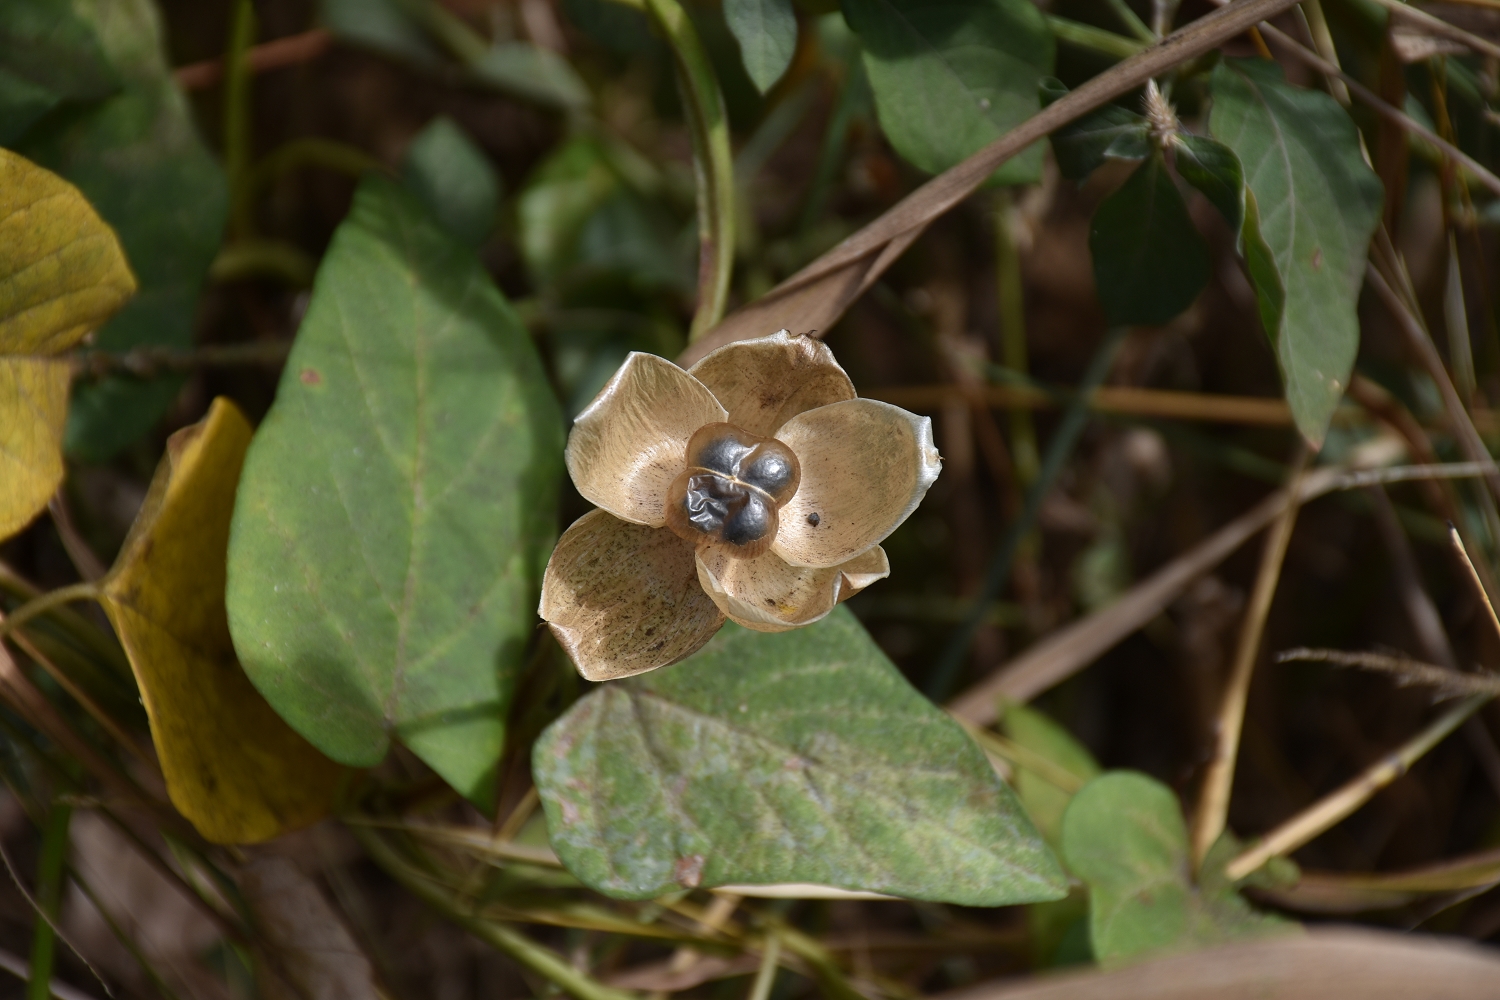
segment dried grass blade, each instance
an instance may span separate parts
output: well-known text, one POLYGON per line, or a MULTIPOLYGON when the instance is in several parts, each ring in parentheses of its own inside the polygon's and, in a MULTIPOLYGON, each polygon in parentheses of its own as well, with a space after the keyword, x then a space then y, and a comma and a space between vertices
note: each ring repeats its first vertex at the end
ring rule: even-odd
MULTIPOLYGON (((1078 672, 1111 647, 1162 612, 1190 584, 1226 558, 1285 509, 1290 492, 1282 488, 1149 577, 1140 581, 1115 603, 1055 632, 1009 662, 1005 667, 951 702, 948 709, 963 720, 982 725, 995 721, 999 697, 1024 702, 1078 672)), ((1342 472, 1336 469, 1318 469, 1304 477, 1299 488, 1301 504, 1334 489, 1342 472)))

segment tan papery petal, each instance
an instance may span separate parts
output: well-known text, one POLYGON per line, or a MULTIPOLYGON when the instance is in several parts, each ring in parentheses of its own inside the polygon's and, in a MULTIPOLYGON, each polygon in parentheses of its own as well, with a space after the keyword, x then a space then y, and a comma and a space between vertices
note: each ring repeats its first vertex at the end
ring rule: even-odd
POLYGON ((889 562, 879 546, 838 567, 818 569, 793 566, 769 552, 751 559, 733 557, 732 548, 720 542, 700 546, 697 555, 698 582, 724 614, 746 628, 766 632, 786 631, 815 622, 830 613, 834 607, 872 583, 889 575, 889 562))
POLYGON ((808 336, 793 335, 784 330, 767 337, 730 344, 707 355, 689 371, 710 390, 729 413, 728 421, 757 435, 772 436, 785 423, 797 414, 832 403, 856 398, 853 384, 825 344, 808 336))
POLYGON ((561 537, 545 570, 539 612, 584 677, 595 682, 626 677, 676 662, 701 648, 721 627, 725 618, 699 584, 692 547, 665 528, 652 528, 622 521, 605 511, 595 510, 576 521, 561 537))
POLYGON ((793 566, 834 567, 853 559, 882 541, 913 512, 941 470, 941 459, 933 443, 930 419, 877 400, 855 399, 818 408, 794 417, 774 435, 794 450, 802 468, 798 491, 779 511, 779 531, 771 550, 793 566))
POLYGON ((693 433, 704 425, 725 420, 726 413, 709 390, 680 367, 653 355, 633 351, 593 402, 576 418, 565 453, 567 468, 578 491, 585 499, 624 520, 653 527, 663 526, 665 501, 670 484, 685 467, 685 448, 693 433))

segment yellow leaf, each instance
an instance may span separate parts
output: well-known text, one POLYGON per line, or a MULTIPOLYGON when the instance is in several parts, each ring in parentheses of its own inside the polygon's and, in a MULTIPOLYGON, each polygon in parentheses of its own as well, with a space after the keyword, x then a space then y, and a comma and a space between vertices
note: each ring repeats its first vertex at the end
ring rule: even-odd
POLYGON ((77 189, 50 172, 9 151, 0 149, 0 540, 16 533, 44 508, 63 477, 61 447, 70 375, 68 362, 60 356, 101 325, 133 295, 137 286, 116 236, 77 189))
POLYGON ((326 813, 345 769, 328 760, 282 721, 250 682, 234 655, 225 609, 226 555, 236 488, 252 430, 235 405, 219 397, 202 422, 173 434, 141 511, 103 588, 102 603, 129 656, 143 699, 172 802, 206 839, 219 843, 253 843, 314 821, 326 813))

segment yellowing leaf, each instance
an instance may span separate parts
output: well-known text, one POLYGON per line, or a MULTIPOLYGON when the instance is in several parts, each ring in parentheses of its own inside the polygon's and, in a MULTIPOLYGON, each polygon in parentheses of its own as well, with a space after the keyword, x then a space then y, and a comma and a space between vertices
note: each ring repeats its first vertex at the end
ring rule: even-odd
POLYGON ((0 540, 15 533, 42 510, 62 479, 61 440, 66 413, 70 366, 60 356, 115 313, 135 291, 136 284, 116 236, 74 186, 16 154, 0 149, 0 540))
POLYGON ((102 603, 129 656, 142 695, 171 800, 207 840, 220 843, 253 843, 314 821, 326 813, 344 770, 313 748, 280 719, 246 677, 233 652, 224 600, 228 541, 235 493, 252 429, 233 403, 217 398, 204 420, 171 436, 142 511, 103 587, 102 603))

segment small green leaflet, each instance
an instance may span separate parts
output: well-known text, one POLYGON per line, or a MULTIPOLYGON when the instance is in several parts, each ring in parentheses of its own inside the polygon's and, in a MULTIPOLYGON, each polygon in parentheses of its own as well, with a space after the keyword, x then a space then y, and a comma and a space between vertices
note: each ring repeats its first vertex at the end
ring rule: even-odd
MULTIPOLYGON (((1149 126, 1144 116, 1113 104, 1108 104, 1057 130, 1051 137, 1054 154, 1063 177, 1075 181, 1082 181, 1109 158, 1140 159, 1150 154, 1149 126)), ((1039 91, 1042 104, 1047 106, 1068 92, 1060 81, 1049 78, 1042 81, 1039 91)))
POLYGON ((448 117, 441 116, 434 120, 413 139, 404 156, 401 169, 402 179, 449 232, 471 246, 481 245, 496 225, 501 195, 501 181, 498 173, 483 153, 460 127, 448 117))
POLYGON ((704 650, 680 664, 597 688, 548 729, 533 749, 533 771, 543 802, 554 849, 571 872, 594 889, 618 898, 647 899, 687 887, 749 884, 808 883, 983 907, 1061 898, 1067 886, 1060 869, 1008 789, 959 726, 910 687, 845 607, 812 626, 779 634, 756 633, 728 624, 704 650))
POLYGON ((1180 133, 1173 137, 1175 167, 1182 178, 1199 191, 1217 208, 1233 232, 1240 233, 1244 215, 1245 193, 1243 172, 1238 158, 1230 148, 1212 138, 1185 133, 1180 133))
MULTIPOLYGON (((923 171, 936 174, 950 168, 1038 111, 1037 84, 1053 71, 1054 41, 1039 9, 1027 0, 980 0, 959 4, 936 4, 922 0, 843 0, 843 13, 864 47, 864 59, 883 131, 901 156, 923 171)), ((994 179, 1007 183, 1033 182, 1040 176, 1043 149, 1040 143, 1001 166, 994 179)))
POLYGON ((1277 356, 1287 399, 1300 432, 1314 445, 1320 445, 1333 412, 1348 385, 1360 338, 1355 309, 1365 270, 1369 242, 1380 217, 1383 193, 1380 181, 1362 158, 1357 130, 1342 107, 1327 94, 1288 85, 1276 65, 1260 60, 1231 59, 1222 62, 1213 70, 1211 131, 1236 154, 1243 167, 1246 191, 1243 247, 1265 329, 1277 356))
POLYGON ((329 757, 352 766, 373 767, 397 738, 470 800, 486 806, 494 792, 493 768, 502 750, 507 709, 533 628, 540 575, 554 536, 563 435, 558 407, 527 332, 471 251, 441 230, 416 199, 393 181, 367 177, 325 257, 273 406, 250 446, 237 498, 229 554, 227 601, 235 649, 253 683, 287 722, 329 757))
POLYGON ((1090 933, 1094 955, 1103 963, 1153 952, 1194 949, 1236 939, 1295 931, 1298 925, 1254 910, 1219 874, 1238 848, 1231 840, 1222 838, 1206 860, 1201 885, 1193 885, 1185 824, 1175 795, 1166 786, 1139 772, 1111 771, 1094 778, 1074 796, 1062 819, 1062 848, 1069 870, 1088 884, 1090 895, 1090 933))
POLYGON ((1030 817, 1049 844, 1057 846, 1063 814, 1076 789, 1097 775, 1100 769, 1090 752, 1066 729, 1040 711, 1019 703, 1007 703, 1003 707, 999 723, 1005 734, 1030 757, 1047 766, 1028 767, 1019 761, 1014 768, 1014 783, 1017 794, 1030 817))
POLYGON ((1193 302, 1208 280, 1210 254, 1195 226, 1159 151, 1147 158, 1097 210, 1092 223, 1090 239, 1098 297, 1111 326, 1162 324, 1172 319, 1193 302))
POLYGON ((798 27, 791 0, 724 0, 724 14, 727 24, 739 45, 745 69, 757 88, 764 94, 783 76, 791 62, 796 47, 798 27))

